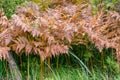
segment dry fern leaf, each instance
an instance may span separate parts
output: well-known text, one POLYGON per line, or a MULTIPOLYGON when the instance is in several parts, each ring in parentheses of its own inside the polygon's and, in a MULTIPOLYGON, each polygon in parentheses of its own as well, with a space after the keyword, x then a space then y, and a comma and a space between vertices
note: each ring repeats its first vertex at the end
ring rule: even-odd
POLYGON ((85 32, 88 33, 90 40, 98 46, 99 50, 102 51, 103 46, 110 47, 118 48, 119 39, 118 39, 120 34, 119 32, 119 28, 118 23, 120 19, 119 18, 119 14, 115 13, 102 13, 101 11, 96 15, 92 15, 91 12, 92 8, 91 5, 87 4, 82 4, 78 5, 68 4, 61 6, 57 6, 53 9, 47 9, 46 11, 42 12, 40 12, 38 6, 34 3, 30 2, 29 4, 29 2, 24 4, 27 6, 23 5, 16 9, 16 14, 13 15, 10 24, 12 25, 11 28, 14 31, 19 35, 17 36, 23 36, 27 39, 19 38, 17 41, 13 41, 15 42, 15 48, 16 52, 20 52, 24 47, 26 53, 29 54, 30 52, 34 52, 36 54, 40 55, 43 60, 48 57, 54 56, 57 55, 64 53, 68 53, 68 48, 69 46, 74 40, 81 41, 80 44, 82 41, 86 42, 84 41, 86 40, 77 40, 83 37, 85 36, 83 35, 85 32), (26 37, 27 34, 31 35, 31 40, 26 37), (20 34, 23 32, 25 34, 20 34), (114 42, 110 41, 113 40, 114 40, 114 42))
POLYGON ((101 52, 103 48, 104 47, 106 46, 107 48, 111 47, 116 49, 116 56, 119 63, 120 65, 120 58, 119 60, 120 56, 120 49, 119 51, 120 44, 119 46, 120 42, 120 31, 119 33, 120 27, 119 23, 120 21, 120 16, 117 12, 113 12, 111 11, 106 13, 100 12, 96 15, 94 17, 93 15, 91 21, 87 22, 86 23, 86 19, 85 21, 84 19, 85 23, 86 24, 82 25, 83 30, 87 33, 88 33, 90 40, 98 47, 101 52))
POLYGON ((18 53, 19 53, 25 48, 28 43, 28 40, 24 37, 21 37, 17 38, 17 40, 11 40, 15 43, 12 45, 13 49, 14 50, 18 53))
POLYGON ((69 5, 59 6, 53 9, 49 9, 44 12, 40 12, 37 5, 33 3, 30 2, 30 5, 28 1, 28 3, 24 3, 28 5, 24 5, 20 6, 16 9, 16 14, 13 15, 10 23, 11 25, 11 30, 15 33, 17 34, 12 41, 14 42, 13 44, 13 48, 16 52, 20 52, 25 49, 26 54, 33 53, 40 55, 43 60, 48 57, 54 56, 65 53, 65 54, 68 53, 68 47, 71 43, 74 37, 75 33, 77 33, 80 28, 79 24, 78 24, 80 19, 80 15, 79 14, 81 9, 83 6, 74 5, 70 4, 69 5), (32 35, 32 39, 28 39, 28 37, 26 37, 26 35, 32 35), (20 37, 17 38, 17 36, 24 36, 27 40, 27 44, 26 41, 26 40, 20 37), (30 6, 33 5, 35 6, 30 6), (80 6, 81 8, 79 8, 80 6))
POLYGON ((2 60, 2 58, 5 59, 9 58, 8 57, 8 53, 9 55, 8 51, 11 49, 8 47, 0 47, 0 60, 2 60))

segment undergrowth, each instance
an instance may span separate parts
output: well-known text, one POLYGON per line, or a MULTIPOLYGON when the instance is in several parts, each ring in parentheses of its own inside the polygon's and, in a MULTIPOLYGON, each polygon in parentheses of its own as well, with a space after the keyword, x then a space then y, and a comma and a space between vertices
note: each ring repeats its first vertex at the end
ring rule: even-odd
MULTIPOLYGON (((45 67, 43 80, 118 80, 120 79, 119 74, 120 76, 119 68, 116 67, 117 64, 115 60, 111 60, 113 59, 109 56, 104 56, 107 57, 104 64, 106 66, 103 68, 102 69, 100 65, 99 67, 99 63, 102 63, 97 61, 96 60, 96 64, 94 64, 92 69, 89 68, 92 73, 92 75, 89 74, 84 67, 82 67, 77 63, 79 63, 75 58, 71 56, 71 63, 67 64, 67 63, 64 59, 64 62, 62 62, 63 57, 66 57, 61 55, 60 58, 59 64, 59 68, 57 70, 56 68, 55 61, 54 63, 55 59, 55 58, 52 59, 51 66, 48 67, 48 64, 46 60, 45 62, 45 66, 43 67, 45 67), (50 70, 50 71, 47 70, 51 69, 50 70)), ((39 56, 31 55, 29 57, 30 59, 29 64, 30 68, 29 66, 29 72, 30 80, 39 80, 40 76, 39 71, 40 73, 40 67, 39 56)), ((23 79, 21 80, 26 80, 28 76, 28 70, 27 72, 28 68, 27 66, 28 64, 28 59, 27 59, 28 57, 24 55, 21 56, 25 58, 23 59, 22 60, 22 65, 19 61, 20 57, 16 57, 17 64, 22 66, 18 66, 21 71, 23 79)), ((0 79, 3 80, 9 80, 13 79, 10 77, 12 77, 8 67, 6 66, 8 66, 5 61, 1 61, 0 64, 0 79)), ((15 54, 14 56, 16 56, 15 54)), ((84 61, 83 59, 82 61, 84 61)), ((89 67, 88 65, 87 67, 89 67)))
MULTIPOLYGON (((56 58, 52 58, 51 61, 51 66, 48 65, 47 60, 43 63, 45 63, 44 70, 43 80, 119 80, 120 78, 119 76, 120 74, 119 68, 117 63, 115 59, 115 57, 111 57, 112 53, 111 53, 113 49, 104 49, 103 52, 105 53, 104 57, 105 58, 101 60, 101 55, 94 57, 96 54, 92 52, 98 52, 99 55, 100 53, 96 50, 98 49, 93 49, 93 51, 91 51, 92 59, 92 65, 90 65, 89 58, 90 60, 91 56, 84 56, 89 53, 87 53, 83 52, 86 51, 86 50, 84 45, 80 46, 76 45, 76 47, 74 44, 73 48, 74 54, 78 56, 81 61, 85 64, 90 71, 91 73, 90 75, 87 70, 86 70, 84 66, 79 65, 79 61, 74 57, 75 56, 69 55, 70 59, 70 62, 68 62, 68 58, 65 58, 67 57, 63 55, 59 56, 59 59, 58 68, 56 68, 56 58), (79 51, 81 54, 80 56, 78 53, 79 51), (85 58, 82 58, 83 57, 85 58)), ((39 56, 34 55, 30 55, 29 58, 29 74, 30 80, 39 80, 40 76, 40 67, 39 56)), ((17 56, 15 53, 14 55, 15 59, 20 70, 22 75, 23 80, 26 80, 28 76, 28 57, 25 55, 17 56), (22 64, 20 61, 21 58, 22 64)), ((11 78, 12 77, 8 67, 8 65, 6 61, 1 61, 0 64, 0 70, 1 68, 0 75, 0 79, 5 80, 10 80, 11 78)))

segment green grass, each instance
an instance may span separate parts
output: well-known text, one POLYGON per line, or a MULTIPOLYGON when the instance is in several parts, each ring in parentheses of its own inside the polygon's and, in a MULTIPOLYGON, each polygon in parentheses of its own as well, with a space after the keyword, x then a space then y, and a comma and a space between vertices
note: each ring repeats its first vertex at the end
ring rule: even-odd
MULTIPOLYGON (((51 66, 48 67, 48 65, 46 61, 45 62, 45 74, 42 76, 44 76, 43 80, 120 80, 120 72, 117 72, 117 67, 115 71, 113 68, 114 67, 110 65, 110 64, 115 65, 116 62, 112 61, 108 58, 108 63, 111 63, 105 66, 107 67, 102 69, 101 69, 99 65, 98 67, 96 63, 94 66, 95 67, 91 69, 91 76, 88 72, 83 66, 78 65, 79 63, 73 66, 72 64, 68 65, 64 64, 65 65, 59 64, 59 68, 57 70, 56 67, 52 61, 51 66), (48 72, 48 70, 50 67, 50 72, 48 72)), ((40 78, 40 66, 39 57, 37 56, 33 56, 32 54, 29 58, 30 62, 29 60, 29 68, 30 80, 39 80, 40 78)), ((5 79, 11 80, 11 75, 8 67, 5 66, 7 66, 5 61, 1 61, 0 64, 0 80, 7 80, 5 79), (7 72, 6 70, 7 68, 7 72)), ((28 75, 28 70, 27 72, 28 68, 27 65, 28 65, 27 61, 28 59, 23 54, 24 58, 22 65, 22 68, 21 72, 22 76, 23 79, 21 80, 26 80, 28 75)), ((19 63, 18 61, 18 66, 20 69, 19 63)))
POLYGON ((0 61, 0 80, 6 80, 10 79, 8 80, 12 79, 12 77, 10 73, 10 71, 8 67, 7 63, 4 59, 3 61, 0 61))
POLYGON ((0 0, 0 8, 3 8, 4 11, 6 16, 9 18, 13 15, 12 14, 16 13, 15 12, 16 5, 17 6, 21 4, 22 3, 26 1, 24 0, 0 0))
POLYGON ((94 71, 94 74, 93 72, 91 77, 84 69, 80 69, 79 67, 75 68, 69 67, 65 67, 61 66, 57 72, 55 72, 57 71, 53 72, 57 74, 55 76, 52 72, 47 78, 46 76, 45 80, 120 80, 120 79, 119 75, 116 75, 112 76, 112 74, 108 72, 102 72, 98 69, 97 71, 94 71))
MULTIPOLYGON (((73 48, 72 52, 74 52, 69 55, 69 58, 65 56, 68 56, 66 55, 60 55, 59 58, 58 64, 58 68, 56 68, 56 57, 51 59, 51 66, 48 66, 47 61, 46 59, 45 62, 45 67, 44 65, 45 70, 43 76, 43 80, 120 80, 119 74, 120 76, 120 70, 117 62, 116 61, 115 57, 113 56, 114 50, 115 49, 105 49, 104 47, 103 52, 104 53, 103 56, 104 56, 101 60, 101 53, 93 46, 95 45, 89 45, 91 50, 92 51, 87 51, 87 48, 83 45, 74 45, 73 48), (90 57, 92 56, 83 56, 88 54, 88 52, 94 56, 90 57), (92 65, 89 64, 90 58, 92 59, 92 65), (50 68, 50 72, 48 72, 49 70, 50 68), (70 61, 70 63, 67 62, 70 61)), ((21 80, 27 80, 28 74, 29 72, 29 76, 30 80, 40 80, 40 72, 41 66, 40 61, 40 57, 36 55, 30 55, 29 58, 25 54, 21 55, 21 59, 15 52, 14 57, 15 59, 19 69, 20 69, 22 76, 23 79, 21 80)), ((0 64, 0 80, 6 80, 6 79, 10 80, 12 78, 8 65, 9 64, 5 61, 1 61, 0 64)))

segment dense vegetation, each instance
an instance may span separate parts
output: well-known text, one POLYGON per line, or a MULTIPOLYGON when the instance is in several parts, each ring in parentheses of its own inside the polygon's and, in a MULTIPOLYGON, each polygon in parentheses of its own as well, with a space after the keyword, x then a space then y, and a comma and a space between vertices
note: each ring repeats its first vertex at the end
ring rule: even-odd
POLYGON ((0 67, 1 71, 0 72, 0 79, 5 80, 12 80, 10 79, 16 80, 16 73, 13 69, 11 64, 10 53, 14 58, 17 64, 17 68, 20 73, 22 80, 80 80, 119 80, 120 70, 119 71, 120 61, 120 32, 119 34, 120 26, 120 18, 119 1, 117 0, 59 0, 2 0, 0 3, 0 60, 1 58, 0 67))

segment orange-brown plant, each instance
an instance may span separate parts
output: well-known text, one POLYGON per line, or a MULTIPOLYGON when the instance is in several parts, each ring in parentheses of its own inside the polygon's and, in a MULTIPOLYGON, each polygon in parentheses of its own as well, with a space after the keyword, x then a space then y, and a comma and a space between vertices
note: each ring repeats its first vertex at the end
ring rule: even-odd
MULTIPOLYGON (((70 48, 70 44, 74 43, 81 44, 86 44, 87 40, 85 39, 84 38, 86 33, 88 34, 89 40, 91 40, 99 49, 101 51, 103 47, 112 47, 116 49, 116 54, 119 64, 120 62, 120 58, 119 60, 120 55, 119 44, 119 34, 120 27, 119 29, 120 23, 119 25, 120 16, 117 12, 113 11, 102 12, 102 8, 96 15, 92 15, 91 12, 92 8, 90 4, 81 4, 77 5, 71 4, 72 3, 57 6, 54 8, 49 8, 44 11, 39 11, 39 6, 32 2, 28 2, 16 8, 16 13, 14 14, 10 20, 9 20, 4 16, 0 18, 0 44, 1 48, 0 49, 5 50, 3 49, 4 47, 7 52, 8 48, 14 50, 17 54, 25 52, 27 56, 31 53, 32 53, 40 55, 41 59, 44 60, 48 57, 54 56, 65 53, 68 53, 68 49, 70 48)), ((5 54, 1 53, 0 56, 5 56, 5 54)))

